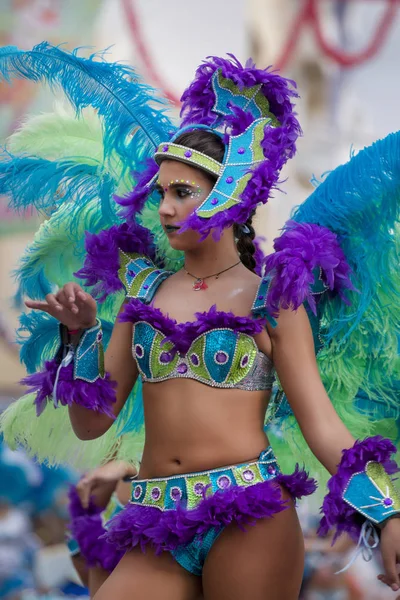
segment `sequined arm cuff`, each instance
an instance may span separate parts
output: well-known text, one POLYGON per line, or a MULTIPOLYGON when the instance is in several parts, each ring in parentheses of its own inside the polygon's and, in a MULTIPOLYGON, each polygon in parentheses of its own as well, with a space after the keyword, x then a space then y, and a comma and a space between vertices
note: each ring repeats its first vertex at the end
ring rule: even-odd
POLYGON ((343 455, 336 474, 332 476, 328 482, 328 493, 325 497, 321 511, 323 514, 318 533, 325 536, 331 529, 336 529, 335 539, 343 532, 348 533, 354 540, 358 540, 363 526, 366 520, 375 525, 380 525, 387 519, 400 513, 400 497, 393 484, 389 475, 397 471, 397 466, 391 459, 392 454, 396 453, 396 449, 390 440, 375 436, 356 442, 352 448, 343 451, 343 455))
POLYGON ((45 363, 43 371, 30 375, 21 381, 22 384, 30 386, 29 393, 36 393, 35 403, 37 415, 42 413, 48 401, 52 401, 54 406, 78 404, 88 409, 104 413, 113 418, 112 406, 116 399, 115 389, 117 385, 104 370, 104 358, 101 323, 98 319, 96 325, 84 332, 76 347, 67 343, 64 327, 60 325, 60 344, 54 359, 45 363))

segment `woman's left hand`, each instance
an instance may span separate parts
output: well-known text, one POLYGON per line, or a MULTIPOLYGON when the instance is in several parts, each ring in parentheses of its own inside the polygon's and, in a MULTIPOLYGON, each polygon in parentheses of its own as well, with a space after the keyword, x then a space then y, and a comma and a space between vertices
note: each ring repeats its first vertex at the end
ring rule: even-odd
MULTIPOLYGON (((385 573, 378 575, 378 579, 390 587, 394 591, 400 591, 400 578, 398 568, 399 563, 400 565, 400 518, 391 518, 384 526, 381 533, 381 552, 385 573)), ((400 600, 400 595, 395 599, 400 600)))

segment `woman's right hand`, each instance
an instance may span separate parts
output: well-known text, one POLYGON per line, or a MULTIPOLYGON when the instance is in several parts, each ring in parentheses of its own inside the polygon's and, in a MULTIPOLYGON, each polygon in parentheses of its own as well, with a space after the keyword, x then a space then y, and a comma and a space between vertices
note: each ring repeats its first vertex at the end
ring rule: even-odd
POLYGON ((87 293, 75 282, 66 283, 56 294, 48 294, 45 301, 40 301, 26 300, 25 305, 31 309, 44 311, 54 317, 63 324, 70 330, 87 329, 92 327, 96 324, 97 304, 93 297, 87 293))

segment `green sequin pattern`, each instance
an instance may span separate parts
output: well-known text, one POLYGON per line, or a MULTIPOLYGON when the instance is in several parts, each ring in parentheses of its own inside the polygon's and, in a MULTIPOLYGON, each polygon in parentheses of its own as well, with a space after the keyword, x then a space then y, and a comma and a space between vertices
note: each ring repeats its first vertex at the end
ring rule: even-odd
POLYGON ((382 464, 375 462, 369 462, 367 465, 365 470, 368 477, 381 492, 384 497, 392 498, 393 503, 391 507, 392 509, 400 511, 400 496, 393 484, 382 464))
POLYGON ((218 71, 218 82, 221 88, 227 89, 234 95, 239 95, 251 100, 253 99, 260 111, 263 117, 268 117, 272 120, 272 125, 276 127, 280 126, 280 122, 270 110, 269 102, 268 101, 261 91, 262 85, 258 84, 251 87, 244 87, 241 89, 230 79, 224 77, 221 70, 218 71))

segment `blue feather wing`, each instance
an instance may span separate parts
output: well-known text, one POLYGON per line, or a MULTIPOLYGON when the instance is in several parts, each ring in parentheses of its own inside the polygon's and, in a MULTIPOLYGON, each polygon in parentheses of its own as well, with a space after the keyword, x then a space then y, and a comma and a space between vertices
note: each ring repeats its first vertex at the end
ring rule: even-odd
POLYGON ((61 88, 77 112, 88 106, 93 106, 103 119, 104 133, 105 157, 109 157, 114 150, 119 154, 126 168, 137 170, 144 159, 151 155, 158 144, 169 138, 169 134, 174 128, 171 121, 165 113, 166 101, 159 97, 152 88, 142 83, 137 73, 131 68, 122 64, 105 62, 101 54, 95 54, 86 59, 78 56, 78 51, 68 52, 44 42, 29 51, 24 51, 12 46, 0 48, 0 80, 10 81, 15 77, 48 84, 52 89, 61 88))
MULTIPOLYGON (((398 425, 400 421, 400 401, 399 394, 400 366, 398 340, 400 333, 400 224, 400 131, 386 137, 351 157, 350 161, 329 173, 305 202, 296 209, 291 219, 299 223, 314 223, 328 228, 335 233, 352 271, 351 279, 356 290, 345 293, 351 302, 348 306, 338 296, 333 297, 327 293, 318 296, 317 319, 310 314, 320 372, 329 395, 337 411, 354 435, 362 437, 375 427, 374 423, 379 422, 383 433, 395 439, 398 434, 398 425)), ((274 408, 270 412, 270 422, 276 422, 291 435, 292 413, 284 395, 278 391, 274 408)))

